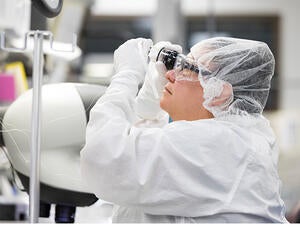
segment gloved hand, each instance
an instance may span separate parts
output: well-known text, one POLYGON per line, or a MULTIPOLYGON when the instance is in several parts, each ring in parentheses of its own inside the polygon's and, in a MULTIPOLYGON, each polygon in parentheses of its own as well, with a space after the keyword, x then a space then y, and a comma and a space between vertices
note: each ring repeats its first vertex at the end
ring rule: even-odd
POLYGON ((168 81, 165 77, 166 71, 167 71, 165 66, 161 61, 156 62, 157 57, 162 48, 165 48, 177 51, 178 53, 182 53, 182 49, 181 46, 172 44, 169 42, 162 41, 154 45, 151 49, 149 55, 150 60, 145 78, 143 85, 136 99, 136 112, 139 117, 143 119, 147 119, 152 120, 158 118, 159 112, 162 111, 160 107, 160 99, 162 95, 164 87, 168 81))
POLYGON ((114 53, 114 65, 115 73, 117 74, 121 72, 133 73, 139 83, 143 82, 147 67, 147 59, 148 53, 153 43, 151 39, 139 38, 131 39, 127 41, 118 48, 114 53))

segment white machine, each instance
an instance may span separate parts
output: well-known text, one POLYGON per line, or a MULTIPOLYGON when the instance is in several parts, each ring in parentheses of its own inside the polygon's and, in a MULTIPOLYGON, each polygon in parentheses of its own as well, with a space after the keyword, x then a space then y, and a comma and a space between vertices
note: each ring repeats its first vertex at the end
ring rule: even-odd
MULTIPOLYGON (((40 217, 49 217, 50 205, 55 203, 55 221, 71 223, 74 222, 75 212, 75 207, 81 207, 88 206, 94 203, 98 200, 94 194, 90 193, 88 189, 81 178, 79 162, 80 158, 79 153, 85 142, 85 130, 89 116, 89 112, 97 100, 105 91, 106 87, 99 85, 68 83, 61 83, 57 84, 48 84, 43 86, 42 91, 42 101, 41 154, 40 177, 40 217)), ((2 120, 1 137, 0 142, 7 150, 9 159, 11 163, 27 192, 29 191, 30 157, 30 138, 32 90, 29 90, 22 95, 13 103, 9 106, 7 110, 2 112, 2 120)))

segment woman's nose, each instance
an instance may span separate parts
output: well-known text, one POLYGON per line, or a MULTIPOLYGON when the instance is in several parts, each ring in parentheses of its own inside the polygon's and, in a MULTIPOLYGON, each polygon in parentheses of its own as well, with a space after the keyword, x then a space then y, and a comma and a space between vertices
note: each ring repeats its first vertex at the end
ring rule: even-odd
POLYGON ((166 72, 165 77, 172 83, 176 82, 175 81, 175 70, 170 70, 166 72))

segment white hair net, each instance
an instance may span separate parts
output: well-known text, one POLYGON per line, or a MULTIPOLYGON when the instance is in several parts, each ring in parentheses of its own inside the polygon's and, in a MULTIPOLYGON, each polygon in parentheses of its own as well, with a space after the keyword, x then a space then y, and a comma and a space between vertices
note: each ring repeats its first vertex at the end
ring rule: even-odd
POLYGON ((272 76, 274 72, 275 62, 274 57, 268 46, 263 42, 241 39, 221 37, 218 37, 204 40, 198 43, 191 48, 191 55, 197 62, 199 69, 199 79, 204 91, 204 101, 203 106, 212 113, 216 117, 226 114, 261 114, 264 108, 269 94, 272 76))

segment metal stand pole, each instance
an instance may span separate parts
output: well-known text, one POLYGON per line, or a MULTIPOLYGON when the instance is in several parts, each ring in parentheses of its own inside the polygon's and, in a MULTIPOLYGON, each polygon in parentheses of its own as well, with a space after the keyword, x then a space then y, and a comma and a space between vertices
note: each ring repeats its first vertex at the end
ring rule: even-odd
POLYGON ((31 135, 31 153, 30 186, 30 193, 29 197, 30 205, 29 207, 30 223, 38 223, 39 213, 40 191, 40 171, 39 173, 40 168, 41 130, 41 113, 42 105, 41 97, 43 69, 43 33, 39 31, 35 31, 34 36, 34 40, 33 63, 33 87, 32 112, 31 135))

